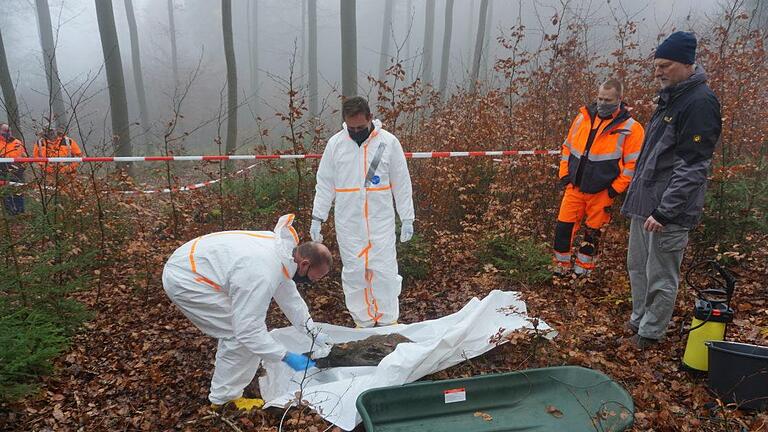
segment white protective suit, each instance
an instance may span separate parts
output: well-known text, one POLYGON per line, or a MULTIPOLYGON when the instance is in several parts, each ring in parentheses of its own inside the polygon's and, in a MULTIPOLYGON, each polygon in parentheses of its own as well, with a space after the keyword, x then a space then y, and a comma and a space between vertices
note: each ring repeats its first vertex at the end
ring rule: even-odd
POLYGON ((295 229, 291 226, 295 215, 290 214, 280 217, 274 231, 227 231, 208 234, 189 241, 174 252, 165 265, 162 278, 164 288, 168 296, 195 325, 206 334, 219 339, 209 398, 211 403, 220 405, 242 396, 243 390, 253 379, 260 360, 280 362, 286 353, 285 348, 274 340, 268 332, 265 320, 272 297, 292 324, 301 331, 316 330, 305 302, 300 295, 292 278, 298 267, 291 254, 299 241, 295 229))
POLYGON ((399 315, 399 304, 398 299, 401 289, 402 278, 398 273, 395 244, 395 212, 393 206, 393 197, 401 220, 414 220, 411 182, 403 149, 397 138, 382 128, 380 120, 374 120, 375 129, 365 143, 360 146, 349 136, 346 126, 329 140, 319 165, 312 218, 324 222, 327 218, 332 204, 335 200, 335 226, 343 265, 342 282, 347 307, 357 325, 361 327, 370 327, 376 324, 385 325, 396 322, 399 315))

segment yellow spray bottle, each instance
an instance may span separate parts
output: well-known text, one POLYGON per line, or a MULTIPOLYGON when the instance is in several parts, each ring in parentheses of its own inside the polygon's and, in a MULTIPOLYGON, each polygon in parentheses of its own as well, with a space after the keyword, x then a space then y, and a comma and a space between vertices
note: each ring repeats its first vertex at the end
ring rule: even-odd
POLYGON ((707 261, 692 267, 685 276, 688 286, 694 289, 697 294, 692 321, 689 329, 686 347, 683 358, 683 365, 688 368, 700 371, 708 371, 708 347, 704 344, 708 341, 720 341, 724 340, 727 324, 733 320, 734 312, 730 307, 730 302, 735 286, 736 280, 732 273, 714 261, 707 261), (706 274, 707 287, 700 287, 691 281, 691 274, 702 269, 706 274))

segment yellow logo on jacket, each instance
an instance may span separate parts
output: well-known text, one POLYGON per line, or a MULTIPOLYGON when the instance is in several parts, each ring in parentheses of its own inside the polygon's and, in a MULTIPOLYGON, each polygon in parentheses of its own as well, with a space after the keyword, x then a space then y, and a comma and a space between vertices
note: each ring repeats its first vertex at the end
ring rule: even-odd
POLYGON ((693 137, 693 141, 697 143, 701 141, 701 136, 699 135, 694 135, 693 137))

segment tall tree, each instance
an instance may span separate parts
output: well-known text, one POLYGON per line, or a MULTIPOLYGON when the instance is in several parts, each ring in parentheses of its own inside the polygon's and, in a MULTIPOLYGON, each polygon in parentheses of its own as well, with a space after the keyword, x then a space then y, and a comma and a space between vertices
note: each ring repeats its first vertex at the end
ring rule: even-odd
POLYGON ((112 0, 95 0, 97 20, 105 65, 110 103, 112 124, 113 142, 117 156, 130 156, 132 152, 129 128, 129 120, 126 93, 121 57, 113 11, 112 0))
POLYGON ((307 4, 307 0, 301 0, 300 18, 301 22, 301 28, 300 35, 301 39, 300 43, 299 72, 299 76, 302 83, 306 80, 305 73, 306 72, 305 65, 307 60, 306 47, 306 43, 307 23, 306 18, 307 4))
POLYGON ((423 81, 425 85, 432 83, 432 73, 433 51, 434 28, 435 8, 435 0, 426 0, 425 11, 425 25, 423 49, 422 72, 423 81))
POLYGON ((483 75, 486 80, 489 78, 491 54, 491 48, 492 38, 494 31, 492 24, 493 23, 494 5, 494 0, 489 0, 488 9, 486 16, 486 26, 483 50, 483 75))
POLYGON ((309 73, 308 82, 309 104, 309 110, 312 117, 317 117, 319 114, 318 91, 318 77, 317 44, 317 0, 308 0, 308 45, 309 43, 308 62, 309 73))
POLYGON ((250 91, 257 114, 259 105, 258 100, 259 81, 258 42, 258 34, 259 26, 258 22, 259 14, 257 1, 247 1, 247 21, 248 25, 249 55, 251 87, 250 91))
POLYGON ((478 18, 478 28, 476 38, 471 77, 470 75, 471 83, 471 91, 475 92, 476 88, 483 51, 483 46, 485 30, 487 20, 488 2, 490 0, 481 0, 480 11, 478 18))
POLYGON ((385 8, 383 16, 383 21, 381 45, 380 51, 379 74, 379 80, 384 81, 385 79, 385 73, 389 63, 390 55, 389 53, 390 49, 390 40, 392 36, 393 0, 385 0, 385 8))
MULTIPOLYGON (((470 4, 469 0, 465 3, 468 5, 469 9, 466 22, 468 27, 467 31, 465 33, 467 40, 466 45, 468 53, 467 56, 467 61, 470 63, 473 55, 473 49, 475 41, 474 39, 476 30, 475 25, 477 18, 478 0, 472 0, 470 4)), ((467 69, 467 71, 471 74, 471 63, 467 69)))
POLYGON ((146 93, 144 85, 137 25, 132 0, 124 0, 130 36, 133 73, 139 107, 141 123, 141 129, 144 131, 143 138, 145 150, 149 150, 149 139, 148 132, 150 129, 149 114, 146 99, 146 93))
POLYGON ((56 47, 54 43, 51 19, 49 6, 47 0, 35 0, 36 5, 39 35, 40 37, 47 83, 49 94, 49 119, 51 123, 63 129, 68 126, 68 120, 59 79, 58 67, 56 57, 56 47))
POLYGON ((1 28, 0 31, 0 87, 2 88, 3 100, 3 108, 5 108, 7 115, 7 121, 14 136, 20 136, 20 128, 18 110, 18 106, 14 86, 12 80, 3 42, 1 28))
POLYGON ((450 52, 453 22, 453 14, 454 0, 447 0, 445 8, 445 18, 443 42, 442 53, 442 57, 440 77, 439 88, 440 93, 445 97, 445 91, 447 86, 450 52))
POLYGON ((177 85, 179 78, 178 66, 177 47, 176 32, 174 14, 174 0, 167 0, 168 20, 169 26, 169 30, 171 46, 171 60, 172 64, 173 78, 174 86, 177 85))
MULTIPOLYGON (((406 4, 407 8, 405 20, 406 28, 410 28, 413 16, 412 17, 413 11, 413 7, 412 0, 408 0, 406 4)), ((406 41, 406 56, 408 59, 411 55, 412 41, 411 43, 412 37, 411 39, 410 34, 406 41)))
POLYGON ((234 154, 236 148, 237 134, 237 76, 232 24, 232 5, 231 0, 222 0, 221 4, 223 37, 227 74, 227 134, 225 146, 227 154, 234 154))
POLYGON ((358 88, 357 83, 357 52, 356 29, 356 11, 355 0, 340 0, 341 24, 342 73, 342 94, 345 98, 357 95, 358 88))

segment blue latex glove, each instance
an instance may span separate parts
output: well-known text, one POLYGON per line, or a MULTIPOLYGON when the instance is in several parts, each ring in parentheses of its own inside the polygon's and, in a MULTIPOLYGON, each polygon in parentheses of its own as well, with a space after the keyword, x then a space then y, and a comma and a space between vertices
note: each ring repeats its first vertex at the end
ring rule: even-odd
POLYGON ((297 353, 287 352, 282 361, 284 362, 295 371, 303 371, 312 367, 315 367, 316 363, 306 356, 297 353))

